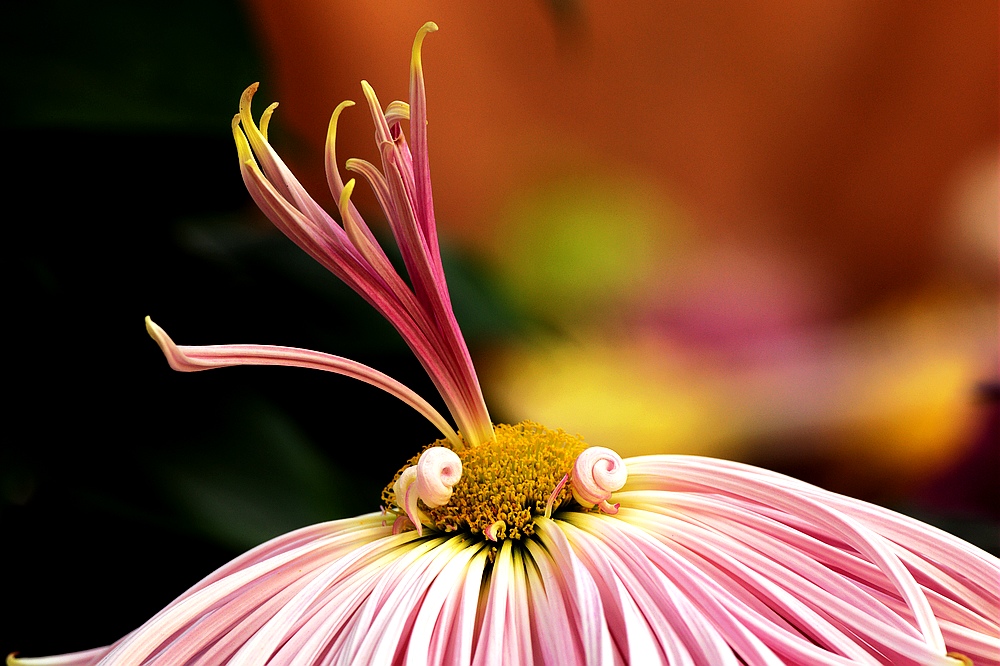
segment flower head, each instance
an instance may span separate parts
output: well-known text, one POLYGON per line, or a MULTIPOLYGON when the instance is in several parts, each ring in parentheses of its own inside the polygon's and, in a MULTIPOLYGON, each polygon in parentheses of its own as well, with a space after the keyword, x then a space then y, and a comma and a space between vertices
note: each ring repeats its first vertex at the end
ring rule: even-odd
POLYGON ((387 390, 426 416, 444 435, 401 466, 382 493, 384 512, 312 526, 269 541, 215 571, 117 644, 90 652, 40 660, 8 658, 8 664, 276 664, 351 663, 382 664, 674 663, 681 664, 921 664, 1000 663, 1000 561, 954 537, 901 515, 754 467, 707 458, 661 455, 622 460, 615 452, 534 423, 491 424, 468 351, 451 310, 437 243, 428 168, 426 108, 419 50, 431 24, 418 31, 411 62, 410 105, 395 101, 383 109, 369 85, 362 84, 375 125, 383 169, 358 159, 347 162, 375 191, 403 258, 410 284, 398 275, 350 199, 355 181, 342 182, 334 148, 339 105, 330 123, 326 169, 343 225, 336 224, 300 186, 266 140, 273 104, 255 124, 249 109, 256 85, 245 92, 233 127, 244 180, 257 204, 285 234, 364 297, 397 328, 441 392, 458 429, 412 391, 372 368, 318 351, 255 345, 179 347, 151 320, 146 325, 175 370, 192 371, 234 365, 291 365, 347 374, 387 390), (412 145, 401 129, 410 120, 412 145))

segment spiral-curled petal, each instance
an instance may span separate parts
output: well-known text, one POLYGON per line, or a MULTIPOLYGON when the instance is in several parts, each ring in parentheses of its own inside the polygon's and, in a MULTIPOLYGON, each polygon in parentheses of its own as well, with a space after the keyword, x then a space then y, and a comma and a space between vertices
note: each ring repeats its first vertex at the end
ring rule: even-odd
POLYGON ((579 455, 574 465, 571 484, 572 493, 577 502, 588 509, 600 504, 603 510, 609 505, 607 501, 613 492, 620 490, 627 481, 628 474, 622 459, 614 450, 603 447, 590 447, 579 455))
POLYGON ((395 482, 393 488, 397 504, 405 513, 410 522, 416 527, 418 534, 422 534, 421 524, 418 514, 417 501, 418 495, 415 491, 415 484, 417 477, 417 466, 410 466, 401 473, 399 477, 395 482))
POLYGON ((436 446, 427 449, 421 454, 416 467, 416 489, 418 496, 428 507, 433 508, 447 504, 452 494, 452 488, 460 480, 462 473, 462 462, 454 451, 444 447, 436 446))

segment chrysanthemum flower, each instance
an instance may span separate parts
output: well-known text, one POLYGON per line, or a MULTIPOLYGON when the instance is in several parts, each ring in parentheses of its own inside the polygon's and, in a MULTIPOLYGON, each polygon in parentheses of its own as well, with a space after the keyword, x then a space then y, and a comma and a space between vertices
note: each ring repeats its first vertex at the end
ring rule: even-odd
POLYGON ((946 533, 893 512, 757 468, 700 457, 658 455, 622 460, 615 452, 533 423, 492 425, 471 360, 451 308, 437 244, 428 166, 426 108, 420 54, 423 38, 437 27, 429 22, 418 33, 412 49, 409 105, 395 101, 383 109, 370 86, 362 84, 376 129, 383 167, 349 159, 347 168, 364 176, 373 187, 401 251, 410 283, 400 278, 350 200, 355 181, 342 182, 334 149, 337 120, 347 101, 333 113, 327 147, 327 175, 343 221, 341 227, 309 197, 267 142, 271 105, 256 124, 249 109, 256 85, 245 91, 233 127, 244 180, 257 204, 288 237, 362 295, 396 327, 431 376, 458 427, 454 428, 430 404, 396 381, 360 363, 314 351, 257 345, 178 347, 149 319, 146 326, 175 370, 192 371, 235 365, 290 365, 342 373, 381 387, 424 414, 444 435, 405 462, 383 491, 383 512, 311 526, 269 541, 216 571, 116 644, 95 651, 42 659, 8 658, 8 664, 510 664, 657 663, 684 664, 1000 664, 1000 561, 946 533), (409 119, 411 145, 401 132, 409 119))

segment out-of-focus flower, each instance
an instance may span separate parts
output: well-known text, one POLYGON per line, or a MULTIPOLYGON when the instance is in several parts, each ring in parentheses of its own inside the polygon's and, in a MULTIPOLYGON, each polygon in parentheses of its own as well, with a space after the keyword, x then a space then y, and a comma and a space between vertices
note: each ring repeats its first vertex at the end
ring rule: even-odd
POLYGON ((457 431, 425 401, 397 382, 359 363, 309 350, 255 345, 179 347, 149 319, 146 325, 175 369, 187 371, 242 364, 289 365, 337 372, 380 386, 424 414, 445 436, 405 463, 383 491, 384 512, 308 527, 265 543, 207 577, 133 632, 108 648, 47 659, 8 658, 8 664, 311 664, 315 663, 422 664, 451 663, 922 664, 997 663, 1000 561, 968 544, 912 519, 765 470, 708 458, 664 455, 622 459, 613 451, 531 422, 494 426, 489 419, 471 360, 451 309, 437 247, 427 157, 425 101, 420 55, 422 40, 437 27, 429 23, 418 32, 411 59, 410 105, 395 101, 383 109, 368 84, 362 84, 375 122, 383 169, 352 159, 347 166, 365 176, 377 194, 403 257, 410 283, 402 281, 349 199, 354 182, 342 183, 333 146, 340 107, 334 113, 328 144, 328 177, 343 220, 341 228, 307 195, 266 142, 271 106, 257 126, 249 113, 253 86, 244 95, 234 130, 245 182, 261 209, 297 244, 349 284, 393 323, 428 371, 459 427, 457 431), (402 121, 410 119, 412 150, 401 132, 402 121))

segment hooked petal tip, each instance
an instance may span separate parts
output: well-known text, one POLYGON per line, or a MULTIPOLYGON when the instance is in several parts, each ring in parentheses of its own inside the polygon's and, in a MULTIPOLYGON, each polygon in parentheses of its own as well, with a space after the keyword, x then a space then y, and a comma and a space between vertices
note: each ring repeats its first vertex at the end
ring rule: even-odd
POLYGON ((342 114, 345 109, 354 106, 356 102, 349 100, 343 100, 333 111, 328 128, 328 140, 336 137, 336 130, 340 115, 342 114))
POLYGON ((418 497, 414 484, 417 478, 417 466, 411 466, 404 470, 394 484, 393 489, 397 506, 405 512, 406 516, 415 527, 418 535, 422 536, 422 525, 419 519, 417 503, 418 497))
POLYGON ((339 198, 338 205, 342 215, 346 222, 348 215, 347 207, 356 184, 356 179, 351 178, 344 186, 339 198))
POLYGON ((259 88, 259 82, 254 82, 245 89, 241 95, 239 106, 241 114, 246 110, 248 111, 253 97, 259 88))
POLYGON ((411 67, 419 73, 421 70, 421 49, 424 38, 429 34, 435 32, 439 29, 436 23, 429 21, 422 26, 418 31, 415 37, 411 53, 411 67))
POLYGON ((483 531, 485 538, 496 543, 499 538, 505 534, 506 530, 506 523, 501 520, 497 520, 483 531))
POLYGON ((266 108, 261 117, 259 124, 260 131, 266 142, 269 123, 273 113, 280 103, 274 102, 266 108))
POLYGON ((151 318, 151 316, 146 316, 144 320, 147 332, 159 344, 163 344, 162 340, 170 341, 169 337, 162 328, 157 325, 151 318))
POLYGON ((178 371, 190 371, 197 369, 187 362, 180 350, 167 333, 153 321, 150 316, 145 316, 146 329, 148 333, 158 345, 166 358, 171 368, 178 371))

